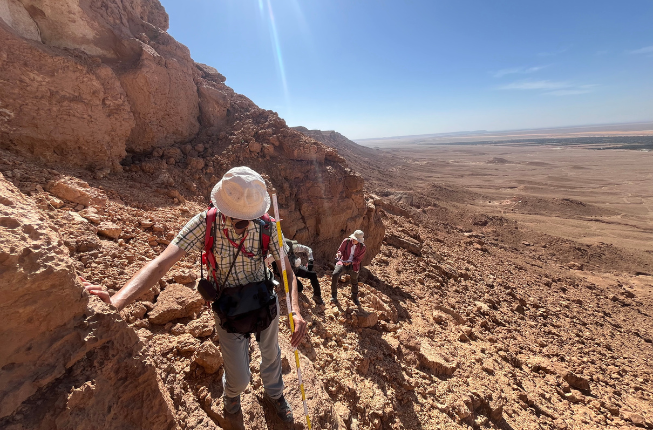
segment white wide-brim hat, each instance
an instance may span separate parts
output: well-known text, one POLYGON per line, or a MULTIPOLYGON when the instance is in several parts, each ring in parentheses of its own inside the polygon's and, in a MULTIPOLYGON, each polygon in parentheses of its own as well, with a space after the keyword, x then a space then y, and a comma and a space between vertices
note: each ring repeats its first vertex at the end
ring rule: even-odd
POLYGON ((362 230, 357 230, 349 236, 352 239, 354 239, 361 243, 364 243, 364 234, 362 230))
POLYGON ((224 215, 232 218, 244 220, 252 220, 260 217, 267 212, 270 206, 270 197, 267 191, 266 185, 261 175, 248 167, 244 166, 231 168, 215 186, 211 193, 211 200, 215 207, 224 215))

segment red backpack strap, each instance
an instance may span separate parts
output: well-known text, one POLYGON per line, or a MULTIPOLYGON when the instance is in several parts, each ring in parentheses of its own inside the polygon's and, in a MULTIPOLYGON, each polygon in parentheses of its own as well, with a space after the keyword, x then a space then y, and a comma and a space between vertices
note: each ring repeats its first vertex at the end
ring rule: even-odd
POLYGON ((271 223, 275 221, 269 214, 265 213, 259 218, 263 221, 261 224, 261 228, 262 254, 263 258, 267 257, 269 249, 269 245, 272 232, 272 227, 271 223))
POLYGON ((213 226, 216 220, 217 214, 217 209, 214 207, 208 207, 206 214, 206 224, 205 241, 204 252, 202 258, 202 263, 206 264, 209 272, 217 283, 216 270, 217 264, 212 250, 215 238, 213 236, 213 226))

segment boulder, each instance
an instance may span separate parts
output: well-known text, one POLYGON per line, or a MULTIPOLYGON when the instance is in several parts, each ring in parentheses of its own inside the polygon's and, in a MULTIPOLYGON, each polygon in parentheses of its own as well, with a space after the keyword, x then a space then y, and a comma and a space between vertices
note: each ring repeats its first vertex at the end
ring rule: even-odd
POLYGON ((421 256, 421 244, 415 240, 411 239, 403 238, 393 234, 386 234, 384 241, 389 245, 405 249, 410 252, 418 256, 421 256))
POLYGON ((432 371, 437 376, 448 376, 453 374, 458 367, 458 362, 450 362, 437 353, 436 349, 427 342, 423 341, 420 346, 418 356, 421 364, 432 371))
POLYGON ((199 318, 190 322, 186 327, 188 332, 195 337, 205 337, 209 336, 213 333, 215 325, 215 321, 211 314, 212 313, 205 313, 199 318))
POLYGON ((114 240, 119 238, 122 231, 121 227, 111 222, 105 221, 98 224, 98 234, 109 238, 114 240))
POLYGON ((198 86, 200 117, 200 122, 203 127, 216 128, 220 128, 224 126, 226 121, 227 110, 229 106, 228 92, 214 87, 214 85, 206 84, 198 86))
POLYGON ((460 276, 459 272, 451 266, 447 264, 441 263, 433 263, 432 266, 440 275, 449 279, 457 280, 460 276))
POLYGON ((577 375, 573 372, 569 370, 562 370, 561 374, 563 378, 570 386, 578 389, 582 391, 590 391, 590 386, 589 381, 587 378, 577 375))
POLYGON ((178 318, 191 317, 203 309, 204 301, 200 295, 196 291, 179 284, 170 284, 159 295, 153 309, 149 312, 148 317, 151 324, 165 324, 178 318))
POLYGON ((180 353, 185 354, 191 354, 196 352, 200 345, 200 342, 194 337, 191 334, 185 333, 177 336, 176 341, 176 348, 180 353))
POLYGON ((223 364, 223 359, 217 346, 212 341, 208 340, 200 345, 195 355, 194 360, 198 365, 202 366, 207 373, 211 374, 216 372, 223 364))
POLYGON ((105 205, 107 201, 106 196, 100 191, 92 187, 87 183, 81 179, 65 177, 51 182, 47 184, 46 189, 48 192, 61 199, 87 206, 97 206, 101 207, 105 205))
POLYGON ((90 222, 94 224, 99 224, 102 222, 102 218, 94 207, 89 207, 79 212, 79 216, 80 215, 84 218, 90 222))

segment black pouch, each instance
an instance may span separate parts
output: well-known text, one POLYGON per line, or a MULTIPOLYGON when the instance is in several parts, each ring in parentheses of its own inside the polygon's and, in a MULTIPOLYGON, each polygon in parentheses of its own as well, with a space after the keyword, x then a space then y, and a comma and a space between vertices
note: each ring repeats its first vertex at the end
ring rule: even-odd
POLYGON ((269 289, 270 282, 262 281, 223 289, 220 296, 213 304, 213 309, 219 317, 221 327, 229 333, 237 333, 241 334, 258 333, 266 329, 277 316, 277 295, 269 289))
POLYGON ((213 302, 216 298, 218 293, 217 289, 213 283, 207 279, 201 278, 197 285, 197 290, 205 301, 213 302))

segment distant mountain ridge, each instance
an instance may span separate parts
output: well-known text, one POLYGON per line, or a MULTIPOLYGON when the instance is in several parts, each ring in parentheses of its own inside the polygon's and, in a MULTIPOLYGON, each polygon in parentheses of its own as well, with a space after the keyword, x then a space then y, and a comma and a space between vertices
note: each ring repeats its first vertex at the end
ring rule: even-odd
POLYGON ((584 125, 560 127, 540 128, 491 131, 484 130, 468 131, 387 137, 357 139, 357 143, 373 148, 386 148, 409 145, 430 144, 453 144, 464 142, 503 140, 554 138, 599 137, 610 136, 653 136, 653 121, 646 122, 609 124, 597 125, 584 125))
POLYGON ((383 176, 387 171, 388 160, 394 157, 379 150, 360 145, 338 132, 331 130, 327 131, 317 130, 310 130, 304 126, 291 127, 291 128, 332 148, 336 149, 340 155, 352 169, 363 177, 366 183, 366 189, 383 180, 383 176))

